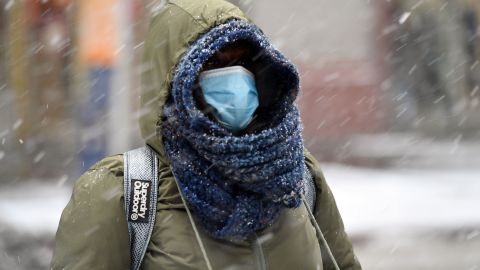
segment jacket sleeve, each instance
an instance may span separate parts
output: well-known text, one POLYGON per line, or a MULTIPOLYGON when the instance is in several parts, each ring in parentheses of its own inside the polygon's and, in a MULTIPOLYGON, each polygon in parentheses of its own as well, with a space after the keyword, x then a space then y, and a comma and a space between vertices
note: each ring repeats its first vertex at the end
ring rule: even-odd
POLYGON ((100 169, 94 167, 81 176, 75 185, 71 198, 62 214, 56 237, 53 257, 50 269, 69 269, 129 269, 130 259, 128 229, 124 212, 123 183, 123 176, 106 169, 100 169))
MULTIPOLYGON (((351 241, 345 231, 343 222, 339 212, 333 195, 321 171, 318 163, 314 157, 307 151, 305 151, 306 163, 314 178, 317 190, 317 198, 314 211, 314 215, 335 258, 340 269, 343 270, 361 270, 360 264, 354 253, 351 241)), ((334 269, 333 265, 324 249, 322 249, 322 257, 324 258, 325 270, 334 269)))

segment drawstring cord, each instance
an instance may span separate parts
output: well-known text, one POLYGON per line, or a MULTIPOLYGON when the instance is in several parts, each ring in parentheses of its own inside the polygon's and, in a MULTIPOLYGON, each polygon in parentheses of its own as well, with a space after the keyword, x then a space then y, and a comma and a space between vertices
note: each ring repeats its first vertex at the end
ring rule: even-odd
POLYGON ((185 200, 179 185, 175 176, 172 178, 174 178, 180 194, 180 196, 185 207, 187 212, 187 214, 193 229, 198 243, 199 245, 206 264, 208 270, 213 270, 210 261, 208 257, 202 240, 200 236, 192 216, 188 206, 185 200))
POLYGON ((307 210, 309 217, 315 228, 320 239, 321 243, 321 245, 325 247, 328 255, 334 266, 335 270, 340 270, 340 269, 326 240, 314 216, 308 204, 305 199, 304 195, 302 195, 302 200, 307 210))
MULTIPOLYGON (((302 196, 302 200, 307 210, 308 215, 316 230, 322 245, 326 248, 327 253, 334 266, 335 270, 340 270, 340 269, 327 242, 313 214, 310 208, 303 195, 302 196)), ((179 190, 180 196, 185 207, 187 212, 187 214, 193 229, 198 243, 199 245, 206 264, 208 270, 213 270, 205 248, 194 221, 190 211, 187 205, 176 178, 174 177, 177 186, 179 190)))

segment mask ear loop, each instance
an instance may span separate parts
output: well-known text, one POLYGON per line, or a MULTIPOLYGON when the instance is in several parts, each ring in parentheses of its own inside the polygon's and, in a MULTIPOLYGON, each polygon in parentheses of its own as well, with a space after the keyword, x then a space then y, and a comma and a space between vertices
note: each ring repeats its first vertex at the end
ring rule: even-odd
POLYGON ((321 246, 325 247, 326 250, 329 257, 333 264, 335 270, 340 270, 340 269, 326 240, 317 222, 316 221, 314 216, 306 200, 305 199, 304 195, 302 195, 302 200, 307 210, 309 217, 317 232, 317 234, 321 243, 321 246))

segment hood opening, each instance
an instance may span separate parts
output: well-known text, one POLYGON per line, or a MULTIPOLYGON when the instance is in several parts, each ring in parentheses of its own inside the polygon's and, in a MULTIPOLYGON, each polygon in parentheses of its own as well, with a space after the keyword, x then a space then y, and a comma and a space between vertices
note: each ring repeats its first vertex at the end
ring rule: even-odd
MULTIPOLYGON (((213 69, 237 65, 241 66, 253 73, 258 93, 259 102, 259 106, 255 112, 254 119, 239 135, 255 133, 265 128, 270 121, 271 117, 267 112, 275 111, 274 104, 278 103, 282 96, 284 96, 288 91, 284 86, 288 84, 280 79, 279 72, 272 63, 269 62, 264 50, 254 43, 248 40, 241 39, 231 43, 226 44, 222 47, 220 47, 218 52, 212 56, 203 64, 201 72, 213 69)), ((213 115, 212 109, 205 101, 200 87, 198 81, 198 75, 192 90, 196 107, 206 115, 210 119, 214 122, 215 118, 213 115)))
MULTIPOLYGON (((198 83, 198 77, 201 71, 212 66, 214 55, 229 47, 242 46, 248 47, 251 51, 248 58, 248 64, 244 63, 246 68, 254 74, 260 104, 257 110, 255 119, 240 135, 256 133, 268 128, 273 128, 287 113, 283 110, 285 103, 292 105, 299 91, 298 74, 296 68, 277 50, 273 46, 258 28, 254 25, 245 21, 235 19, 211 29, 192 44, 189 49, 181 59, 176 69, 171 87, 170 96, 166 103, 174 102, 181 107, 189 117, 188 121, 193 124, 204 121, 207 117, 210 121, 214 121, 208 111, 204 109, 205 104, 198 104, 203 98, 198 83)), ((230 65, 236 63, 220 63, 230 65)))

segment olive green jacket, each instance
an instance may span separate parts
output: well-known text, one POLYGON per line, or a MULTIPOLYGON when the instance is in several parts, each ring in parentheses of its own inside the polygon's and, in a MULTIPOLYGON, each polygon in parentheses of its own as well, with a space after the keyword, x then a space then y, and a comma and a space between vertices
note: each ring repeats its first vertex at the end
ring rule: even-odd
MULTIPOLYGON (((207 30, 232 18, 248 20, 238 8, 227 2, 220 0, 191 1, 183 0, 170 0, 162 7, 162 11, 152 17, 149 31, 145 45, 145 57, 143 66, 140 127, 146 143, 155 150, 159 159, 159 187, 155 225, 142 265, 142 269, 208 269, 183 204, 164 151, 160 134, 162 122, 162 109, 167 97, 175 66, 191 43, 207 30)), ((124 206, 123 175, 124 171, 122 154, 106 158, 92 167, 76 182, 71 199, 63 212, 57 234, 51 269, 129 269, 130 263, 129 237, 124 206)), ((295 209, 285 209, 274 224, 258 234, 254 240, 234 243, 213 239, 199 228, 200 236, 213 269, 333 269, 324 247, 320 245, 314 226, 308 217, 305 206, 295 209)), ((314 158, 306 150, 305 160, 314 178, 317 190, 317 197, 314 215, 341 269, 357 270, 361 268, 354 254, 351 243, 346 233, 332 194, 314 158)))

